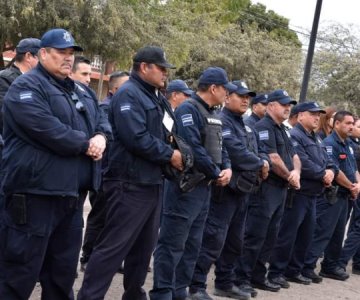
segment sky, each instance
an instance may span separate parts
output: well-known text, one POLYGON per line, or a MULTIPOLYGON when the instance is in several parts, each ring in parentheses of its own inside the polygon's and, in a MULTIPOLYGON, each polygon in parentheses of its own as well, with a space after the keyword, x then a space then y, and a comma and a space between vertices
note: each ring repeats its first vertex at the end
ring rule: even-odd
MULTIPOLYGON (((307 29, 309 32, 311 29, 317 0, 252 0, 253 3, 261 3, 265 5, 268 10, 272 10, 290 20, 290 28, 294 30, 305 31, 301 28, 307 29)), ((360 26, 360 19, 359 15, 360 9, 360 0, 322 0, 322 6, 320 20, 319 30, 327 26, 330 22, 334 21, 345 25, 352 24, 360 26)))

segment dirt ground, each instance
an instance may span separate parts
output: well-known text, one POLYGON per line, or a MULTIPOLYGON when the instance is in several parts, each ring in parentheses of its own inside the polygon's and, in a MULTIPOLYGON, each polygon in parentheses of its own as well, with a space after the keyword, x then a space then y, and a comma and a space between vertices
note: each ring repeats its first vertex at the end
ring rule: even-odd
MULTIPOLYGON (((325 300, 335 300, 339 299, 348 300, 360 300, 360 275, 352 275, 348 280, 344 282, 328 279, 324 279, 321 284, 312 284, 307 286, 291 283, 290 289, 283 289, 279 292, 275 293, 258 290, 258 295, 256 299, 275 300, 308 300, 312 299, 325 300)), ((114 278, 110 288, 105 298, 107 300, 120 300, 123 292, 122 281, 122 274, 117 274, 114 278)), ((214 275, 212 270, 208 277, 208 291, 211 296, 214 286, 214 275)), ((40 300, 41 287, 37 285, 30 299, 31 300, 40 300)), ((76 281, 74 287, 75 295, 80 288, 83 277, 83 273, 79 271, 79 276, 76 281)), ((148 275, 144 288, 148 291, 152 288, 152 271, 148 275)), ((86 218, 90 208, 89 202, 85 202, 84 217, 86 218)), ((213 300, 219 300, 230 299, 227 298, 213 296, 213 300)), ((351 270, 349 267, 349 273, 351 270)))

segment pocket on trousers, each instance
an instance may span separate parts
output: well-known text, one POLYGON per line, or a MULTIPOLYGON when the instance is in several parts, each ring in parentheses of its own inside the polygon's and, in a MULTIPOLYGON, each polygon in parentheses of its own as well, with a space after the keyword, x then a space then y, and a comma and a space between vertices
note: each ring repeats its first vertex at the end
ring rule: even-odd
POLYGON ((23 264, 29 262, 35 255, 40 255, 43 250, 44 238, 43 234, 22 231, 17 228, 11 227, 7 227, 5 235, 4 257, 7 262, 11 262, 19 264, 23 264))

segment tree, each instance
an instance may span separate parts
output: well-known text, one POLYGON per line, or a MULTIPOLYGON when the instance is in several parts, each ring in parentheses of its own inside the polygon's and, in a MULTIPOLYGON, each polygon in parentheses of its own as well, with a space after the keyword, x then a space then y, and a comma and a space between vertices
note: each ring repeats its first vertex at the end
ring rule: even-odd
POLYGON ((360 41, 358 37, 359 29, 354 26, 345 26, 335 23, 331 23, 327 28, 320 32, 317 43, 318 47, 314 57, 313 67, 310 84, 309 97, 317 100, 327 105, 334 105, 360 113, 359 105, 360 103, 360 50, 360 41))

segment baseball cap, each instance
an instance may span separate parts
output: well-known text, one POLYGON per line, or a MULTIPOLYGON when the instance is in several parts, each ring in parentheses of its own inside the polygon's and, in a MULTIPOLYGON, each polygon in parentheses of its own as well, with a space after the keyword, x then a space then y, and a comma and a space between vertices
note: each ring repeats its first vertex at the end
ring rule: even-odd
POLYGON ((320 107, 317 102, 311 101, 310 102, 306 102, 300 103, 293 108, 297 107, 296 108, 297 113, 302 112, 308 111, 311 112, 315 112, 326 113, 326 111, 320 108, 320 107))
POLYGON ((73 48, 76 51, 84 51, 82 50, 84 49, 79 46, 75 45, 75 43, 74 39, 71 34, 71 33, 64 29, 60 28, 56 28, 48 31, 42 36, 40 45, 42 48, 47 47, 59 49, 73 48))
POLYGON ((241 95, 249 95, 251 97, 255 97, 256 95, 256 93, 252 91, 249 90, 247 84, 242 80, 238 80, 236 81, 232 81, 233 84, 237 86, 237 90, 235 92, 236 94, 241 95))
POLYGON ((276 89, 278 90, 275 90, 269 94, 268 95, 268 103, 271 102, 277 101, 278 102, 281 104, 291 104, 296 105, 297 103, 297 101, 296 101, 290 97, 286 91, 281 89, 276 89))
POLYGON ((237 86, 230 82, 229 82, 226 71, 223 69, 219 67, 210 67, 203 71, 203 72, 200 76, 198 85, 205 84, 209 84, 221 85, 231 93, 236 91, 238 88, 237 86))
POLYGON ((268 95, 266 94, 259 94, 254 97, 253 97, 251 101, 251 105, 260 103, 265 104, 269 103, 268 102, 268 95))
POLYGON ((169 83, 166 89, 166 93, 179 92, 181 92, 188 96, 190 96, 193 92, 183 80, 177 79, 178 80, 174 80, 169 83))
POLYGON ((24 54, 28 52, 29 52, 33 54, 37 54, 37 53, 41 47, 40 46, 40 40, 36 38, 27 38, 20 40, 20 41, 16 47, 16 53, 20 54, 24 54))
POLYGON ((162 67, 173 69, 177 68, 176 67, 168 62, 167 62, 165 53, 163 49, 159 47, 153 46, 147 46, 138 50, 138 51, 133 58, 133 62, 138 62, 138 63, 142 62, 155 64, 162 67))

